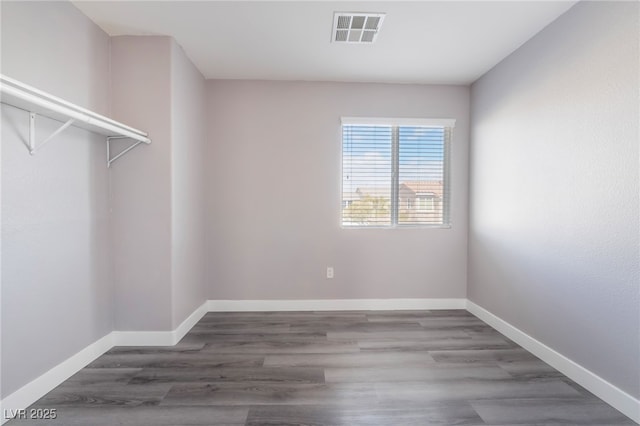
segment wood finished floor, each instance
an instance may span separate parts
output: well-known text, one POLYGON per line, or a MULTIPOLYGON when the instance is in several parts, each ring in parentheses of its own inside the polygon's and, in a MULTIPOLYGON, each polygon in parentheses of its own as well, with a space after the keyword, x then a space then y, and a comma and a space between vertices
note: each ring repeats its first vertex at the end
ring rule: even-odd
POLYGON ((563 424, 608 426, 636 424, 466 311, 443 311, 209 313, 174 347, 115 347, 34 404, 31 408, 55 408, 59 417, 54 421, 32 420, 12 420, 7 425, 211 425, 551 425, 563 424))

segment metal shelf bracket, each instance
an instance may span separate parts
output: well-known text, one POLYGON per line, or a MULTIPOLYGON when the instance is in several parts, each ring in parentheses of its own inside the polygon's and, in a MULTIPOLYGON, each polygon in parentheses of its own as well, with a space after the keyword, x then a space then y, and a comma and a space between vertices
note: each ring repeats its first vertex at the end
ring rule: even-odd
POLYGON ((47 137, 39 144, 36 144, 36 128, 35 123, 37 114, 33 112, 30 112, 30 122, 29 145, 29 152, 32 156, 46 144, 63 131, 74 123, 75 119, 70 119, 61 126, 47 137))
POLYGON ((130 139, 129 137, 125 136, 112 136, 107 138, 106 144, 107 146, 107 167, 110 168, 112 163, 113 163, 118 159, 128 152, 133 149, 140 144, 144 142, 141 141, 137 141, 132 145, 128 147, 116 155, 112 159, 110 152, 111 151, 110 144, 111 140, 130 139))

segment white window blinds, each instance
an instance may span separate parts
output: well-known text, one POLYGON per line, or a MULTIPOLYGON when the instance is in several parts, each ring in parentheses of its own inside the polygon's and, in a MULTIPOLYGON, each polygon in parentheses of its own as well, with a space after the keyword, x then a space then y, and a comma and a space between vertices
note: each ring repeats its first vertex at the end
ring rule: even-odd
POLYGON ((346 227, 440 226, 449 226, 449 179, 448 175, 449 149, 453 120, 421 120, 415 124, 402 120, 389 119, 387 125, 383 119, 343 119, 342 133, 343 139, 342 154, 342 225, 346 227))

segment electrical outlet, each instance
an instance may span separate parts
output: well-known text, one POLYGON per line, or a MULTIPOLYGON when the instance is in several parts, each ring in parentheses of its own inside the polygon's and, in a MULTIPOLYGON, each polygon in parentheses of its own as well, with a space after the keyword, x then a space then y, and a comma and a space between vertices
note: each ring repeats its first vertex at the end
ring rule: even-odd
POLYGON ((330 266, 328 268, 327 266, 326 275, 327 279, 333 279, 334 277, 334 268, 330 266))

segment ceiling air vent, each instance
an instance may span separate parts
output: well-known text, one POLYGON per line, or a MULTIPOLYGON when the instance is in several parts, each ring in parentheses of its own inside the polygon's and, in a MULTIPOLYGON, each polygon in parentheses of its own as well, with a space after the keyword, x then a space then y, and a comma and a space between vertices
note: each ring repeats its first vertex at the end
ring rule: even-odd
POLYGON ((385 17, 385 13, 357 13, 335 12, 333 25, 332 42, 345 43, 373 43, 376 39, 379 30, 385 17))

